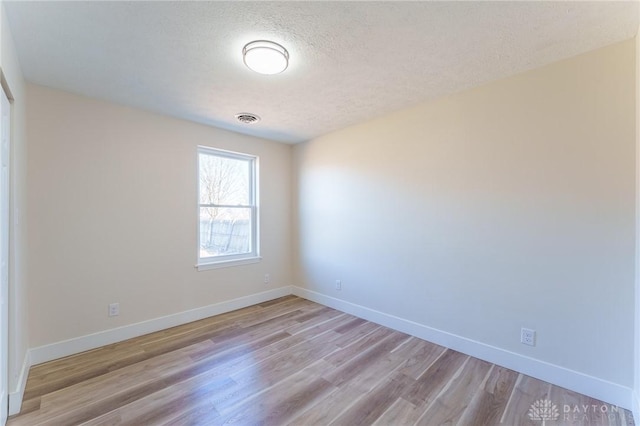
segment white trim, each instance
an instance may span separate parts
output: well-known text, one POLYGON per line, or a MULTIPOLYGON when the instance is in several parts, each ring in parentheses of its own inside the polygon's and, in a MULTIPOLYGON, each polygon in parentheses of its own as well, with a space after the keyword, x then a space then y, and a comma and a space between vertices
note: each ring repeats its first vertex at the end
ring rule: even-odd
POLYGON ((203 271, 222 268, 238 266, 246 265, 250 264, 259 263, 263 258, 258 256, 259 257, 254 257, 242 259, 238 259, 225 261, 219 261, 208 263, 203 263, 195 265, 198 271, 203 271))
POLYGON ((634 371, 634 419, 636 423, 640 423, 640 25, 635 38, 635 54, 636 59, 635 68, 636 86, 635 99, 636 103, 635 120, 636 127, 635 156, 635 223, 636 227, 635 238, 635 298, 634 304, 635 308, 634 329, 633 335, 634 343, 634 363, 633 367, 634 371))
POLYGON ((31 349, 25 357, 17 390, 10 394, 10 413, 15 414, 14 409, 19 410, 30 366, 128 339, 267 301, 292 294, 414 336, 545 381, 633 411, 635 420, 640 418, 640 402, 639 395, 629 388, 572 370, 466 338, 349 302, 296 286, 286 286, 275 289, 171 315, 84 336, 31 349))
POLYGON ((627 409, 631 409, 633 396, 630 388, 559 366, 456 335, 421 324, 391 315, 359 305, 296 286, 292 287, 293 294, 324 305, 417 337, 486 361, 514 370, 521 373, 627 409))
MULTIPOLYGON (((197 199, 198 203, 197 212, 197 261, 196 268, 200 271, 247 264, 254 263, 260 261, 259 194, 259 157, 251 154, 247 154, 199 145, 197 148, 197 199), (200 216, 202 207, 213 206, 212 204, 202 204, 200 199, 201 195, 200 185, 201 181, 200 173, 201 169, 200 164, 201 155, 217 157, 222 157, 247 162, 249 166, 249 205, 225 206, 233 208, 249 208, 251 212, 251 252, 234 255, 225 255, 201 258, 201 218, 200 216), (247 259, 246 263, 239 263, 247 259)), ((223 205, 218 205, 218 207, 226 207, 223 205)))
POLYGON ((31 349, 31 364, 35 365, 45 362, 96 348, 165 329, 195 321, 278 298, 292 294, 290 285, 279 288, 226 301, 162 317, 99 332, 38 347, 31 349))
POLYGON ((28 350, 25 355, 17 385, 15 390, 9 394, 9 415, 19 414, 23 399, 25 389, 30 367, 31 367, 31 352, 32 351, 28 350))

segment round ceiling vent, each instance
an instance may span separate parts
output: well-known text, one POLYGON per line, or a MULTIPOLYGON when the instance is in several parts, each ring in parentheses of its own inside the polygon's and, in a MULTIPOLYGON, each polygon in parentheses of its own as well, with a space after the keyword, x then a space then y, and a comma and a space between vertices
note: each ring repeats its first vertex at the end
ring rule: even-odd
POLYGON ((238 121, 244 124, 252 124, 256 122, 260 121, 260 117, 254 114, 248 113, 239 113, 235 115, 235 116, 238 121))

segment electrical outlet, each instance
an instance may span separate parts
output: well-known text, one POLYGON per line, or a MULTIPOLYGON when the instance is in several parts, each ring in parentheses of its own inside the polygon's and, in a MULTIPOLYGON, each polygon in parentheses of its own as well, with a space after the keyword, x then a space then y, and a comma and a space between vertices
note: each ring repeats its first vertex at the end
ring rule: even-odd
POLYGON ((535 330, 525 328, 521 328, 521 343, 531 346, 535 346, 536 334, 535 330))
POLYGON ((118 316, 119 314, 119 303, 113 303, 108 305, 108 315, 109 317, 118 316))
POLYGON ((270 282, 270 273, 269 275, 268 273, 264 275, 264 284, 269 284, 270 282))
POLYGON ((341 280, 336 280, 335 285, 336 290, 340 291, 342 289, 342 285, 341 280))

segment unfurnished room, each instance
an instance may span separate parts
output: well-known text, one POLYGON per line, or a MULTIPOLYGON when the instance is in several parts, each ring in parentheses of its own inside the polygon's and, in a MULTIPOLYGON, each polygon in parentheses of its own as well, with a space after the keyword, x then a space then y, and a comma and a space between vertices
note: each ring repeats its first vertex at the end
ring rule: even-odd
POLYGON ((640 1, 14 1, 0 2, 0 426, 66 425, 448 425, 475 426, 636 425, 640 412, 640 1))

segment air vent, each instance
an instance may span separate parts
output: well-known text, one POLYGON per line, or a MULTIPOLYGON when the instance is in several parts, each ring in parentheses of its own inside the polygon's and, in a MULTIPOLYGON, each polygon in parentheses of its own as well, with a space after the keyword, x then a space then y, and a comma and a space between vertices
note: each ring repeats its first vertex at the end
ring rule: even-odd
POLYGON ((244 124, 252 124, 256 122, 260 121, 260 117, 254 114, 248 113, 240 113, 235 115, 236 119, 240 122, 244 124))

